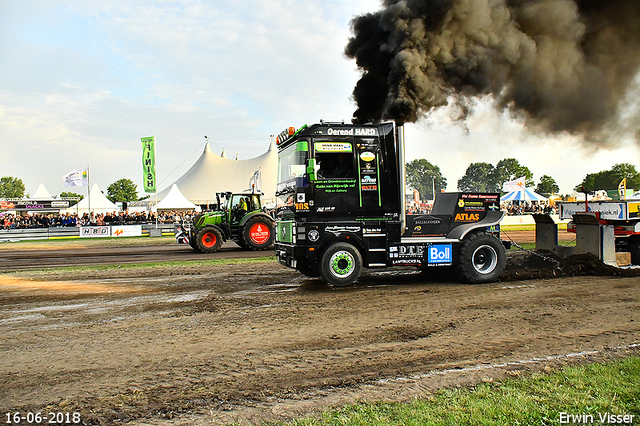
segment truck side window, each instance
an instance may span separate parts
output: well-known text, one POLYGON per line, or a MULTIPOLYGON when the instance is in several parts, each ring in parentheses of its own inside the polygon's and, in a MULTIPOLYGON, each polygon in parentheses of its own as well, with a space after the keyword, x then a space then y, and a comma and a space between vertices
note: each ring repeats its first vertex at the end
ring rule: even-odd
POLYGON ((316 153, 316 161, 319 166, 317 173, 320 178, 328 179, 337 178, 352 178, 355 176, 354 169, 354 162, 353 153, 347 152, 329 152, 325 153, 316 153))

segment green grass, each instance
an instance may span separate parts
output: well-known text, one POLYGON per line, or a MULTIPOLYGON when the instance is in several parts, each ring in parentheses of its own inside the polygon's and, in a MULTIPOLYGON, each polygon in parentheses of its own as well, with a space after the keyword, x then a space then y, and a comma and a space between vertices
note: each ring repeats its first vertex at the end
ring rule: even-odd
POLYGON ((342 426, 373 425, 379 426, 422 425, 555 425, 560 424, 560 412, 575 415, 593 415, 594 424, 601 424, 598 414, 635 415, 633 424, 640 425, 640 357, 630 357, 620 361, 567 368, 551 374, 537 373, 525 379, 509 379, 502 382, 484 383, 474 387, 438 391, 430 400, 419 400, 409 403, 360 403, 344 407, 338 410, 325 412, 321 417, 300 419, 286 424, 297 426, 321 426, 338 425, 342 426))
MULTIPOLYGON (((499 227, 503 230, 508 231, 535 231, 536 226, 534 225, 536 224, 518 224, 516 225, 502 225, 499 227)), ((558 230, 566 230, 567 228, 567 224, 565 223, 559 223, 558 226, 558 230)))

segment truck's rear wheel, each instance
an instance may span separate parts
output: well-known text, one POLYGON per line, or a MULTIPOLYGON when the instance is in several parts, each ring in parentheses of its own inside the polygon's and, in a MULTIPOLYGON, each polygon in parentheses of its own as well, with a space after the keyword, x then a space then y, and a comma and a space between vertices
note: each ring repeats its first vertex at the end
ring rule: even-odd
POLYGON ((197 235, 197 245, 199 250, 205 253, 213 253, 218 251, 223 241, 222 236, 219 230, 214 227, 210 226, 206 226, 200 230, 197 235))
POLYGON ((356 281, 360 274, 362 269, 362 258, 358 250, 350 244, 346 243, 336 243, 328 248, 322 255, 320 270, 322 277, 328 282, 337 286, 346 286, 351 284, 356 281))
POLYGON ((241 233, 241 246, 246 247, 251 250, 265 250, 273 244, 274 236, 274 227, 272 221, 266 217, 256 216, 249 219, 243 226, 241 233))
POLYGON ((500 241, 492 235, 484 233, 472 233, 463 240, 460 248, 458 269, 463 280, 470 283, 481 283, 494 282, 501 276, 506 264, 506 253, 504 247, 500 241))

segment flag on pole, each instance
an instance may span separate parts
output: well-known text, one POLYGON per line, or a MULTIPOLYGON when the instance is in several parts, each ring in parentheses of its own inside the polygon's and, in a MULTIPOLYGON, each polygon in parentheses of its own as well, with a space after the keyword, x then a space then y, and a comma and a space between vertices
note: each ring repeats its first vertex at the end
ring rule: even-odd
POLYGON ((71 171, 63 176, 64 187, 76 186, 89 186, 88 175, 88 167, 84 167, 86 168, 82 168, 75 170, 71 171))
POLYGON ((144 191, 147 193, 152 193, 156 192, 156 179, 155 156, 155 137, 144 137, 146 138, 141 138, 143 151, 142 161, 143 165, 143 175, 144 191))
POLYGON ((517 179, 503 183, 503 187, 502 188, 503 192, 510 192, 520 190, 524 190, 525 186, 526 177, 524 176, 517 179))
POLYGON ((618 190, 618 191, 620 199, 626 199, 626 178, 625 178, 619 183, 618 190))
POLYGON ((253 173, 253 174, 249 181, 249 185, 252 192, 260 192, 261 190, 261 180, 260 182, 261 177, 260 168, 253 173))

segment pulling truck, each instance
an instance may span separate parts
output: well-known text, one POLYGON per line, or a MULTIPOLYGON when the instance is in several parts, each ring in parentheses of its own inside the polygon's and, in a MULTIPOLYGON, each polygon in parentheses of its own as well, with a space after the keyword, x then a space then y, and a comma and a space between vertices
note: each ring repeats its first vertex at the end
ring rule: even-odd
POLYGON ((405 215, 405 169, 403 127, 390 123, 360 125, 322 122, 313 125, 287 129, 279 135, 276 141, 279 156, 276 215, 276 238, 274 248, 279 262, 310 277, 321 277, 335 286, 350 285, 358 278, 363 268, 383 268, 395 266, 412 266, 426 271, 447 268, 469 283, 493 282, 500 277, 506 262, 505 243, 501 242, 499 223, 503 215, 499 208, 499 193, 442 193, 437 195, 432 211, 428 214, 405 215))

